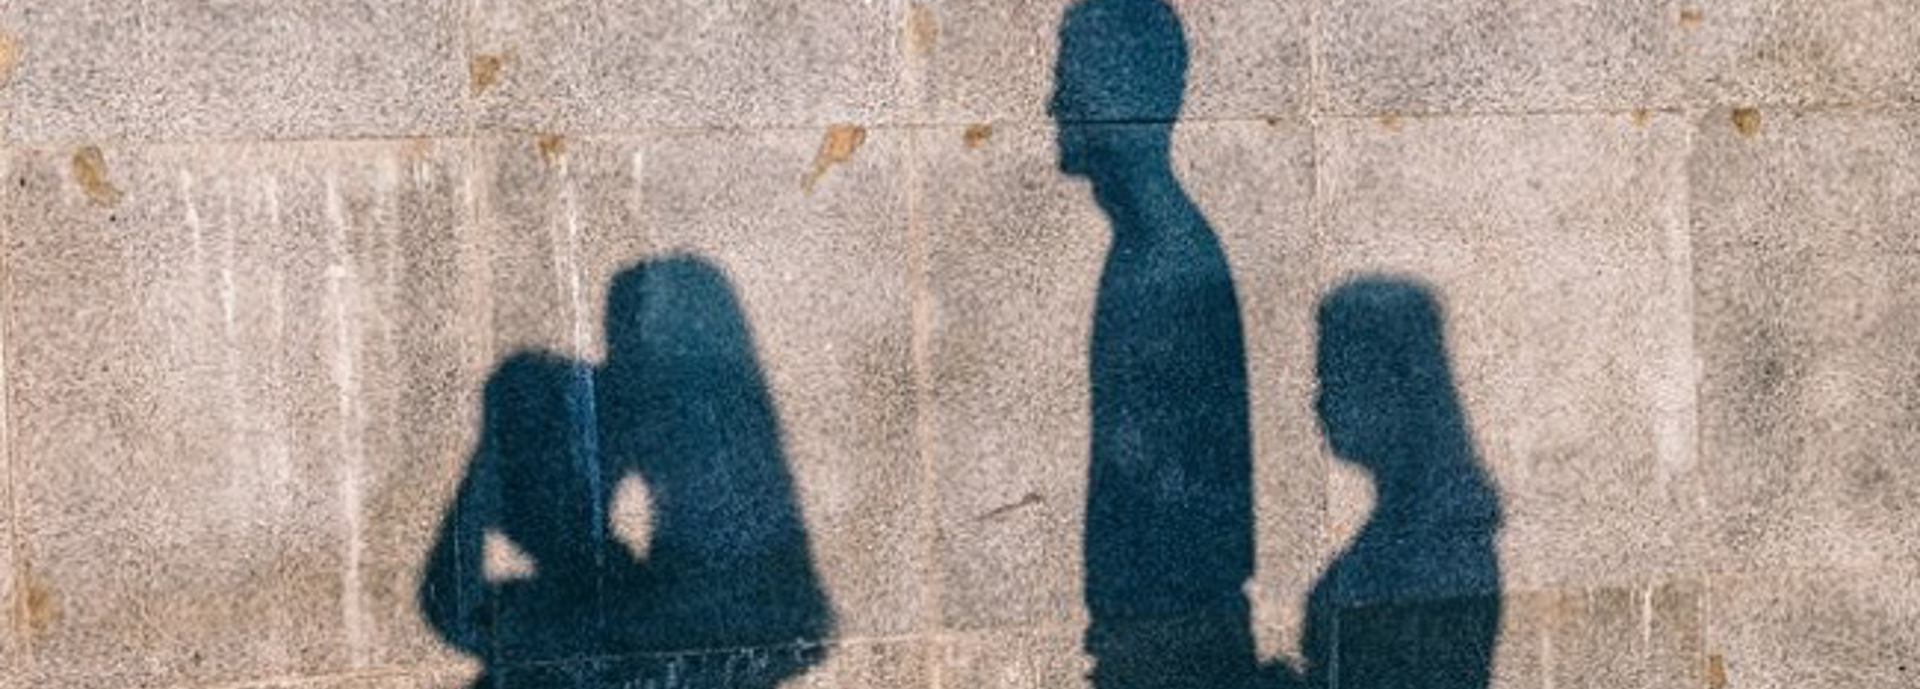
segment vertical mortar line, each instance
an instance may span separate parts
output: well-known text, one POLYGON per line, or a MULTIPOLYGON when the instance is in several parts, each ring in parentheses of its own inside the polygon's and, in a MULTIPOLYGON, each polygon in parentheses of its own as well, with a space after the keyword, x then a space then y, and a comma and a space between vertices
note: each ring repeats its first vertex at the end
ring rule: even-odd
POLYGON ((1324 60, 1324 45, 1325 7, 1330 0, 1314 0, 1308 4, 1308 29, 1309 33, 1307 42, 1309 78, 1304 109, 1310 120, 1317 118, 1323 110, 1322 105, 1327 83, 1324 60))
MULTIPOLYGON (((1702 521, 1712 524, 1715 520, 1701 440, 1700 408, 1704 368, 1700 359, 1699 330, 1697 326, 1697 304, 1694 299, 1697 287, 1697 260, 1693 253, 1693 240, 1696 223, 1692 196, 1693 162, 1699 139, 1698 125, 1707 112, 1702 107, 1683 107, 1679 110, 1685 139, 1681 148, 1685 153, 1680 165, 1679 195, 1682 210, 1679 237, 1685 249, 1685 262, 1678 267, 1684 271, 1680 294, 1684 300, 1680 305, 1686 334, 1682 361, 1691 375, 1688 388, 1690 399, 1685 412, 1692 416, 1688 421, 1690 436, 1686 449, 1691 455, 1691 479, 1698 482, 1695 489, 1700 491, 1695 507, 1702 521)), ((1702 563, 1699 574, 1700 598, 1695 607, 1699 615, 1699 645, 1689 659, 1697 672, 1705 676, 1713 650, 1712 598, 1715 568, 1712 563, 1702 563)))
POLYGON ((930 240, 924 216, 921 175, 923 131, 916 126, 904 129, 908 136, 906 161, 908 168, 901 181, 905 185, 906 227, 909 245, 909 287, 911 295, 912 349, 915 416, 915 447, 919 468, 920 595, 922 640, 932 689, 941 689, 945 684, 939 656, 946 637, 941 622, 940 569, 938 565, 937 470, 933 439, 935 433, 932 346, 933 329, 930 284, 930 240))
MULTIPOLYGON (((5 268, 11 265, 10 245, 15 192, 9 191, 6 203, 0 203, 0 460, 4 460, 8 502, 7 507, 9 521, 8 546, 10 550, 11 600, 7 601, 16 652, 30 666, 32 644, 29 635, 25 588, 29 574, 23 531, 23 504, 21 473, 14 450, 13 393, 9 371, 11 362, 7 339, 13 330, 13 271, 5 268)), ((14 148, 0 146, 0 170, 11 176, 14 148)))
MULTIPOLYGON (((1302 294, 1310 300, 1318 288, 1320 261, 1328 236, 1322 178, 1324 171, 1324 121, 1320 106, 1321 78, 1321 10, 1326 0, 1317 0, 1310 4, 1309 27, 1310 76, 1304 120, 1309 146, 1308 158, 1307 201, 1308 246, 1301 247, 1295 254, 1306 258, 1297 265, 1303 274, 1298 276, 1304 289, 1302 294)), ((1321 553, 1329 552, 1333 535, 1334 475, 1331 464, 1320 457, 1321 498, 1316 545, 1321 553)), ((1333 627, 1326 660, 1330 665, 1325 672, 1330 689, 1338 689, 1340 682, 1338 668, 1341 613, 1337 604, 1330 611, 1328 622, 1333 627)), ((1313 324, 1312 306, 1304 304, 1301 316, 1309 320, 1307 347, 1311 350, 1318 335, 1313 324)), ((1313 673, 1302 628, 1299 651, 1302 672, 1313 673)), ((1303 608, 1300 615, 1301 625, 1312 623, 1312 610, 1303 608)), ((1317 378, 1308 394, 1317 394, 1317 378)))
POLYGON ((914 403, 914 446, 918 467, 918 522, 919 630, 920 651, 930 689, 942 689, 945 685, 944 668, 940 661, 946 640, 941 623, 941 597, 938 561, 937 474, 933 444, 933 374, 931 352, 933 321, 930 282, 931 244, 925 219, 922 178, 923 142, 928 127, 924 110, 926 62, 935 45, 918 45, 914 24, 919 12, 933 12, 920 4, 921 0, 895 0, 888 8, 892 11, 896 53, 900 58, 898 97, 903 101, 895 111, 905 114, 907 123, 898 130, 906 137, 902 186, 908 254, 908 287, 910 295, 911 354, 914 403))
MULTIPOLYGON (((492 374, 492 367, 499 354, 494 322, 495 308, 493 256, 496 248, 496 228, 491 221, 491 178, 485 174, 491 153, 482 140, 479 129, 479 96, 475 93, 471 71, 479 37, 479 0, 461 0, 462 49, 455 59, 464 63, 455 65, 456 73, 467 77, 463 94, 465 198, 472 235, 462 242, 463 250, 470 242, 479 244, 478 256, 466 257, 478 265, 473 275, 480 283, 474 291, 477 304, 472 317, 476 342, 470 351, 468 362, 480 388, 473 397, 474 403, 484 406, 484 388, 492 374)), ((463 462, 453 473, 453 490, 447 494, 444 510, 454 509, 464 474, 472 469, 463 462)), ((485 429, 483 422, 475 421, 473 447, 478 447, 485 429)), ((493 654, 492 639, 490 634, 480 642, 493 654)), ((469 561, 480 561, 482 555, 462 557, 469 561)), ((453 519, 463 519, 462 515, 447 515, 453 519)))

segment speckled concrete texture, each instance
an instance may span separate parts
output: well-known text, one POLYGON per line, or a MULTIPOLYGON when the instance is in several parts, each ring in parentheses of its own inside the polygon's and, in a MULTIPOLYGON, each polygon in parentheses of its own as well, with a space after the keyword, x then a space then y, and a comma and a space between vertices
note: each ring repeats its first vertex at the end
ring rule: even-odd
MULTIPOLYGON (((0 687, 414 689, 665 687, 1140 688, 1140 677, 1200 679, 1216 657, 1245 662, 1278 688, 1387 686, 1416 677, 1434 689, 1900 687, 1920 675, 1920 134, 1920 4, 1889 0, 484 0, 375 3, 0 1, 0 687), (1138 448, 1164 447, 1224 390, 1225 415, 1246 414, 1227 489, 1179 505, 1240 510, 1216 533, 1130 523, 1178 558, 1104 559, 1094 481, 1138 448), (1217 244, 1204 287, 1229 286, 1245 385, 1182 376, 1208 366, 1179 325, 1227 312, 1179 271, 1128 284, 1126 265, 1217 244), (1097 583, 1224 571, 1233 579, 1192 611, 1104 598, 1097 583), (1184 212, 1206 231, 1158 248, 1119 237, 1184 212), (1058 79, 1103 80, 1127 92, 1098 109, 1074 110, 1058 79), (1099 407, 1101 382, 1163 381, 1158 399, 1099 407), (1228 544, 1230 567, 1200 572, 1198 540, 1228 544), (1116 289, 1189 298, 1116 305, 1116 289), (1101 186, 1147 169, 1159 187, 1101 186)), ((1184 495, 1184 468, 1151 467, 1139 496, 1184 495)))

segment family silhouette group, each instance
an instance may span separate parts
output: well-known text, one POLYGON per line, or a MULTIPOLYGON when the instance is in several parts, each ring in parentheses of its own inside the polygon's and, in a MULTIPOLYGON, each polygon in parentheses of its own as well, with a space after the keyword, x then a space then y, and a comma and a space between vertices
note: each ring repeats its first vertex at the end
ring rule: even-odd
MULTIPOLYGON (((1367 521, 1324 570, 1308 595, 1298 658, 1263 658, 1256 648, 1247 587, 1255 582, 1252 422, 1241 308, 1226 251, 1174 172, 1171 135, 1187 88, 1188 47, 1177 13, 1163 0, 1081 0, 1062 18, 1052 100, 1061 172, 1085 180, 1111 228, 1088 344, 1091 426, 1083 539, 1085 631, 1091 685, 1100 689, 1486 689, 1501 616, 1501 575, 1493 543, 1502 518, 1499 492, 1479 461, 1449 367, 1440 299, 1418 279, 1381 275, 1351 277, 1322 296, 1317 308, 1316 411, 1327 449, 1371 478, 1375 499, 1367 521)), ((605 359, 596 364, 541 352, 517 353, 499 364, 484 387, 481 438, 424 564, 418 606, 444 640, 484 664, 475 687, 777 687, 827 659, 835 629, 833 607, 814 568, 806 526, 748 324, 725 274, 697 257, 679 255, 643 261, 614 277, 605 311, 605 359), (650 526, 645 544, 624 543, 609 517, 618 485, 634 479, 645 485, 650 526), (488 577, 485 554, 493 541, 507 541, 527 560, 521 576, 488 577)))

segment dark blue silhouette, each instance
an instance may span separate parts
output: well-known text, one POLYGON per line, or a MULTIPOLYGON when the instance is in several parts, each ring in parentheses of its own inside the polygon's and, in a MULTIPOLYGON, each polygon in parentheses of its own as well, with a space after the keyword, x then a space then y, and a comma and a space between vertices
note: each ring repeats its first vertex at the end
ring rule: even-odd
POLYGON ((1320 389, 1316 408, 1333 454, 1364 469, 1375 482, 1375 505, 1367 523, 1317 583, 1308 600, 1304 677, 1292 680, 1313 688, 1370 689, 1485 689, 1501 615, 1501 575, 1494 545, 1502 514, 1498 492, 1479 462, 1448 364, 1441 309, 1427 288, 1417 282, 1389 277, 1364 277, 1335 288, 1320 304, 1317 373, 1320 389))
POLYGON ((1317 584, 1308 602, 1304 668, 1260 661, 1252 644, 1244 587, 1254 571, 1249 412, 1242 326, 1231 272, 1217 238, 1172 171, 1170 134, 1182 102, 1189 53, 1177 15, 1163 0, 1083 0, 1066 11, 1050 113, 1057 122, 1061 171, 1087 179, 1114 232, 1097 296, 1090 356, 1092 432, 1085 534, 1086 649, 1094 658, 1093 683, 1102 689, 1234 688, 1249 687, 1485 689, 1500 612, 1500 579, 1492 541, 1501 517, 1497 492, 1478 464, 1448 369, 1438 305, 1417 283, 1380 278, 1358 280, 1338 289, 1322 302, 1318 369, 1323 427, 1335 454, 1366 469, 1379 484, 1379 503, 1367 525, 1317 584))
POLYGON ((1063 22, 1051 115, 1057 122, 1061 170, 1088 179, 1095 199, 1112 223, 1112 240, 1099 284, 1090 351, 1092 433, 1084 541, 1085 599, 1090 619, 1085 644, 1094 661, 1093 682, 1102 689, 1225 688, 1247 686, 1258 673, 1243 587, 1254 570, 1247 380, 1238 302, 1226 258, 1211 228, 1181 187, 1170 162, 1170 133, 1181 104, 1187 65, 1186 43, 1175 12, 1159 0, 1089 0, 1070 7, 1063 22))
POLYGON ((833 618, 813 570, 806 531, 780 444, 779 427, 759 369, 749 331, 727 281, 716 269, 694 258, 678 257, 642 263, 615 277, 606 312, 608 359, 597 367, 546 353, 520 353, 503 362, 486 386, 483 436, 427 562, 418 600, 426 617, 449 643, 486 663, 477 687, 548 687, 648 686, 672 678, 676 687, 774 687, 822 659, 818 644, 832 633, 833 618), (645 481, 652 509, 651 538, 638 553, 611 535, 608 511, 615 485, 630 475, 645 481), (530 577, 489 582, 481 574, 482 537, 490 532, 514 544, 533 562, 530 577), (732 651, 772 645, 789 650, 732 651), (730 652, 675 655, 688 651, 730 652))

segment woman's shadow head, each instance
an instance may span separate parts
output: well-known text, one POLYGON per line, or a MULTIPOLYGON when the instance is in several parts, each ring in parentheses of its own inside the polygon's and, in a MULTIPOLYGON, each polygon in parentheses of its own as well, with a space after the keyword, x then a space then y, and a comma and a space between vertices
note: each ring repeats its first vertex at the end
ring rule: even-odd
POLYGON ((1465 427, 1449 366, 1440 304, 1428 287, 1414 280, 1384 276, 1368 276, 1350 280, 1328 293, 1319 304, 1316 373, 1319 385, 1316 409, 1330 449, 1337 456, 1380 476, 1394 476, 1441 455, 1464 453, 1465 427))
POLYGON ((1047 111, 1056 124, 1061 170, 1067 174, 1087 176, 1097 182, 1105 175, 1146 162, 1166 161, 1171 124, 1178 118, 1186 83, 1188 49, 1177 13, 1162 0, 1083 0, 1067 10, 1061 24, 1054 89, 1047 111))
POLYGON ((607 346, 606 368, 618 370, 631 365, 645 365, 653 375, 696 374, 703 368, 718 366, 733 368, 752 365, 752 347, 743 314, 725 275, 713 265, 693 256, 675 255, 642 262, 618 273, 611 282, 605 315, 607 346))

